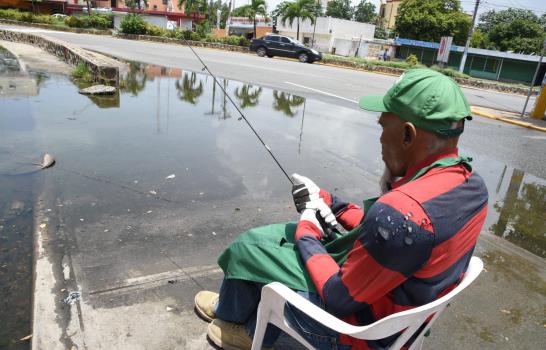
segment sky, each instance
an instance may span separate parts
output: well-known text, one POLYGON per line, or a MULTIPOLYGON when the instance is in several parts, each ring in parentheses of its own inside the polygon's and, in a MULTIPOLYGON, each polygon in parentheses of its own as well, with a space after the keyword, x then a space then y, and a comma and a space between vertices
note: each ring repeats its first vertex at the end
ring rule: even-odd
MULTIPOLYGON (((478 14, 492 10, 502 10, 511 7, 530 9, 539 16, 546 12, 546 1, 542 0, 481 0, 478 14)), ((465 12, 472 13, 474 9, 475 0, 461 0, 462 5, 465 12)), ((269 11, 273 10, 282 0, 267 0, 268 10, 269 11)), ((235 0, 235 7, 248 4, 251 0, 235 0)), ((380 0, 369 0, 375 4, 378 12, 380 0)), ((361 1, 359 0, 351 0, 352 4, 355 5, 361 1)))

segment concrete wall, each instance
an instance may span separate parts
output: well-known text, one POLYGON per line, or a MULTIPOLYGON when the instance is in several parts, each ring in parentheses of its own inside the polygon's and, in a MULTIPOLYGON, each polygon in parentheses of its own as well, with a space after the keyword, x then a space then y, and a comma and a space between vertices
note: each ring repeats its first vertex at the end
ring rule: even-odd
POLYGON ((0 29, 0 40, 30 44, 41 48, 46 51, 60 58, 71 65, 76 65, 83 61, 89 67, 97 81, 113 83, 118 86, 119 80, 119 63, 116 61, 107 57, 87 51, 67 43, 58 39, 49 38, 44 36, 20 32, 16 32, 0 29))
MULTIPOLYGON (((347 47, 354 44, 346 44, 345 41, 358 40, 362 37, 362 39, 373 39, 375 30, 375 25, 371 24, 352 21, 328 17, 318 17, 316 23, 316 27, 308 20, 304 21, 300 23, 300 34, 298 40, 305 42, 308 46, 312 46, 320 51, 327 52, 331 52, 335 46, 337 54, 338 50, 335 43, 337 39, 340 47, 343 52, 348 51, 347 47), (315 41, 313 46, 312 40, 313 32, 315 33, 315 41)), ((288 21, 283 26, 281 18, 276 26, 280 34, 296 38, 297 28, 297 24, 296 20, 290 25, 288 21)))

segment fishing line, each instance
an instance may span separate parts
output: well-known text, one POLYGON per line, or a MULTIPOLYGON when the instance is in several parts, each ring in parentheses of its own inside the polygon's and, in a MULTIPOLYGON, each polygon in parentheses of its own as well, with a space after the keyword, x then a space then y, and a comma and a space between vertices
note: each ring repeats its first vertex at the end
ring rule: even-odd
POLYGON ((240 116, 239 120, 243 119, 254 133, 258 139, 269 153, 275 162, 277 164, 291 184, 294 185, 293 181, 275 156, 268 145, 266 144, 254 128, 243 113, 224 88, 219 82, 214 74, 210 70, 201 58, 189 43, 183 36, 182 38, 185 43, 190 49, 200 62, 203 67, 201 71, 207 71, 213 79, 215 84, 222 90, 224 94, 236 109, 240 116))

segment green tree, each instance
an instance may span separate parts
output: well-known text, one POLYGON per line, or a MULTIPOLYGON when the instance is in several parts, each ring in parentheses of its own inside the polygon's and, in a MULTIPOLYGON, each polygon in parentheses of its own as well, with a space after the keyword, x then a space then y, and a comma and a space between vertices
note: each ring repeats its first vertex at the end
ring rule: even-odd
POLYGON ((190 103, 195 105, 197 102, 197 98, 201 96, 203 92, 203 83, 200 79, 197 85, 197 77, 196 73, 185 73, 182 79, 182 83, 180 85, 180 80, 176 80, 175 86, 178 91, 177 95, 179 99, 190 103))
POLYGON ((317 14, 316 7, 314 0, 295 0, 297 1, 290 2, 286 1, 280 4, 278 8, 277 15, 282 18, 282 24, 286 25, 287 20, 291 27, 295 19, 297 22, 297 32, 296 39, 299 40, 299 36, 300 20, 303 21, 309 19, 313 25, 316 19, 317 14))
POLYGON ((206 0, 178 0, 178 7, 179 9, 185 6, 184 8, 184 12, 188 14, 193 13, 206 13, 208 5, 206 0))
POLYGON ((489 11, 480 16, 480 22, 477 29, 486 35, 488 48, 493 48, 504 51, 512 51, 530 54, 541 52, 543 40, 546 36, 545 29, 545 16, 539 17, 529 10, 509 8, 510 9, 499 11, 489 11))
POLYGON ((519 9, 511 8, 508 9, 499 11, 493 10, 483 13, 479 18, 479 22, 477 26, 478 29, 485 33, 489 33, 495 25, 510 23, 517 20, 527 20, 533 22, 540 23, 540 18, 530 10, 519 9))
POLYGON ((297 113, 291 109, 297 107, 303 104, 305 100, 305 98, 283 92, 275 91, 273 93, 274 100, 273 105, 274 109, 283 113, 289 117, 294 117, 297 113))
POLYGON ((353 16, 353 9, 350 0, 332 0, 327 3, 326 16, 330 16, 332 17, 350 20, 353 16))
POLYGON ((389 32, 381 25, 376 25, 374 34, 374 38, 381 39, 387 39, 389 35, 389 32))
POLYGON ((490 43, 489 38, 487 34, 483 32, 478 28, 472 34, 470 45, 471 47, 485 49, 489 49, 491 44, 490 43))
POLYGON ((133 96, 137 96, 145 88, 147 80, 143 64, 136 62, 132 62, 128 65, 129 69, 127 73, 120 80, 120 90, 126 92, 130 92, 133 96))
POLYGON ((369 23, 375 23, 377 17, 376 10, 376 6, 372 3, 366 0, 361 0, 359 4, 355 6, 354 11, 353 20, 358 22, 369 23))
POLYGON ((246 17, 253 21, 253 37, 256 38, 256 16, 258 15, 267 16, 267 6, 265 0, 251 0, 250 4, 239 7, 237 13, 244 17, 246 17))
POLYGON ((217 22, 217 10, 221 10, 220 19, 220 28, 225 28, 226 22, 230 14, 230 8, 227 2, 224 3, 220 0, 210 0, 208 7, 208 17, 209 27, 215 27, 217 22))
POLYGON ((244 84, 241 88, 237 87, 235 91, 235 96, 238 100, 241 108, 254 107, 259 103, 259 98, 262 92, 262 87, 255 87, 250 84, 244 84))
POLYGON ((458 45, 464 45, 471 25, 471 19, 465 14, 462 11, 461 5, 459 0, 404 0, 399 7, 395 22, 396 32, 404 38, 427 41, 439 42, 442 36, 453 36, 454 43, 458 45))

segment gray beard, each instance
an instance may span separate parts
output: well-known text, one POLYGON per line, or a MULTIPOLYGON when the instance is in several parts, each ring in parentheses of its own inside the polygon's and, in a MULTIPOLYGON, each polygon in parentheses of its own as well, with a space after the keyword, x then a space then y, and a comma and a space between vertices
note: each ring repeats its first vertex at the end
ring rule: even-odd
POLYGON ((385 165, 384 171, 380 179, 379 183, 380 187, 381 195, 385 194, 391 190, 391 185, 395 180, 395 179, 392 175, 390 169, 386 166, 385 165))

